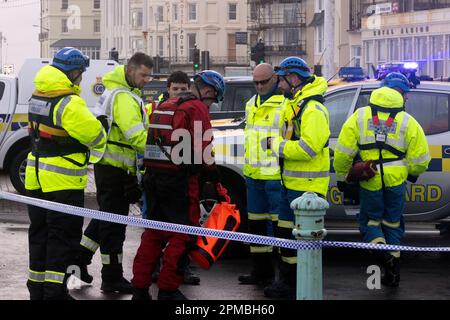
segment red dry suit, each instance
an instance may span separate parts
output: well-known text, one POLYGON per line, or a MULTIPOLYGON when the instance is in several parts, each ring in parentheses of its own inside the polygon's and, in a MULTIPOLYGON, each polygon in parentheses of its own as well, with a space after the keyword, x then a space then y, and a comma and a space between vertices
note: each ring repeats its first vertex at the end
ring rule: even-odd
MULTIPOLYGON (((151 113, 148 137, 144 159, 146 170, 144 177, 144 188, 148 198, 149 208, 148 207, 149 219, 180 224, 198 226, 200 214, 199 202, 201 181, 217 181, 217 173, 212 154, 212 130, 207 106, 190 93, 175 98, 171 98, 160 105, 151 113)), ((151 284, 151 277, 161 253, 164 248, 163 262, 158 281, 159 290, 176 291, 183 282, 183 268, 188 260, 188 248, 193 240, 190 235, 148 229, 142 234, 141 243, 134 260, 132 285, 136 288, 148 288, 151 284)))

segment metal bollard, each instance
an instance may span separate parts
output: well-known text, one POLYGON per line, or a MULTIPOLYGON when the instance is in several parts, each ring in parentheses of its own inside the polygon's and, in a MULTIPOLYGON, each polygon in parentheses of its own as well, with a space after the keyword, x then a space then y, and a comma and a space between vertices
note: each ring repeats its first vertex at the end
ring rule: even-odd
MULTIPOLYGON (((291 207, 294 211, 296 218, 293 234, 298 240, 309 241, 315 240, 320 242, 326 236, 327 232, 324 228, 324 217, 329 206, 329 202, 313 193, 308 192, 292 202, 291 207)), ((322 250, 320 245, 316 249, 310 250, 305 250, 299 249, 297 253, 297 300, 323 300, 322 261, 322 250)))

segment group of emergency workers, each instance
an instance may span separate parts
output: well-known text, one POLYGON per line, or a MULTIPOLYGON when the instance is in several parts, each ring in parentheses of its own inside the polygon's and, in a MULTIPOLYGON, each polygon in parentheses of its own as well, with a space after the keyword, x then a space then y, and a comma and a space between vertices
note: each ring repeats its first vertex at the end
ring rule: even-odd
MULTIPOLYGON (((228 199, 214 161, 209 106, 223 99, 226 84, 219 73, 209 70, 195 74, 192 85, 186 75, 178 71, 169 78, 168 93, 146 110, 141 99, 141 90, 151 78, 153 63, 150 57, 142 53, 133 55, 126 66, 119 66, 102 78, 106 89, 92 114, 79 94, 83 71, 89 66, 89 58, 77 49, 69 47, 56 52, 52 64, 41 69, 35 77, 36 90, 29 102, 29 124, 32 149, 28 157, 25 184, 29 196, 80 207, 84 207, 84 192, 87 182, 87 165, 93 162, 99 210, 128 216, 129 205, 141 199, 140 179, 148 219, 187 225, 199 226, 200 200, 207 193, 220 200, 228 199), (179 140, 174 141, 178 129, 188 133, 188 153, 177 154, 179 140), (141 179, 138 160, 143 158, 143 171, 141 179), (201 144, 194 140, 202 136, 201 144)), ((312 74, 305 61, 297 57, 288 57, 277 68, 265 63, 254 68, 253 79, 257 94, 246 104, 245 151, 244 173, 246 177, 249 233, 293 239, 294 215, 289 203, 307 192, 313 192, 326 199, 330 177, 330 117, 323 98, 328 86, 325 79, 312 74)), ((90 284, 93 279, 86 268, 99 248, 102 264, 102 291, 132 294, 135 300, 150 300, 149 288, 154 282, 159 287, 158 299, 165 300, 187 299, 178 289, 182 283, 198 284, 200 279, 189 271, 189 252, 195 239, 188 235, 168 231, 144 230, 133 264, 133 278, 130 282, 123 277, 122 260, 126 226, 93 219, 82 233, 83 218, 29 205, 29 274, 27 285, 32 300, 73 299, 67 290, 68 266, 79 266, 82 280, 90 284)), ((359 109, 343 126, 334 155, 334 166, 340 190, 344 192, 350 183, 360 184, 361 210, 359 217, 360 229, 365 241, 375 243, 400 244, 404 231, 402 214, 406 180, 415 181, 427 168, 431 157, 423 130, 413 117, 404 111, 404 104, 410 87, 408 79, 399 73, 392 73, 383 80, 382 87, 372 93, 369 106, 359 109)), ((269 298, 295 299, 297 251, 281 248, 276 252, 271 246, 251 245, 252 272, 238 277, 240 284, 265 284, 264 293, 269 298), (278 263, 279 276, 275 278, 274 257, 278 263)), ((378 253, 384 268, 383 284, 397 287, 400 279, 399 252, 378 253)))
MULTIPOLYGON (((151 79, 153 61, 147 54, 135 53, 125 66, 119 66, 102 78, 106 89, 92 113, 80 96, 80 84, 83 73, 89 65, 89 58, 77 49, 68 46, 55 54, 52 64, 41 69, 35 79, 36 90, 30 100, 29 108, 30 135, 32 146, 26 169, 25 185, 29 196, 80 207, 84 207, 84 192, 87 182, 87 165, 93 162, 99 210, 127 216, 130 204, 138 202, 142 197, 137 176, 139 172, 138 159, 142 157, 145 170, 142 180, 149 219, 197 226, 200 218, 199 202, 202 185, 209 184, 218 198, 226 196, 226 192, 220 184, 211 146, 212 134, 206 135, 211 128, 208 107, 222 99, 226 84, 218 72, 207 70, 195 75, 192 87, 172 88, 172 96, 147 113, 141 98, 141 90, 151 79), (190 135, 188 149, 193 151, 188 160, 200 158, 200 162, 188 161, 175 165, 176 152, 171 152, 179 141, 171 141, 176 130, 183 130, 190 135), (203 137, 201 145, 195 143, 195 133, 203 137), (196 132, 199 124, 201 132, 196 132)), ((123 243, 125 239, 125 226, 93 219, 82 234, 83 218, 29 205, 30 226, 29 231, 29 275, 27 283, 31 300, 73 299, 67 289, 67 281, 70 276, 69 266, 79 266, 81 280, 90 284, 93 279, 86 268, 99 248, 103 265, 101 291, 133 294, 133 299, 151 299, 149 288, 154 280, 158 286, 158 300, 186 299, 178 289, 186 275, 191 237, 183 234, 150 230, 144 232, 133 265, 133 278, 131 283, 123 277, 123 243), (162 255, 159 277, 151 277, 162 255)), ((199 282, 194 276, 190 274, 190 281, 199 282)), ((174 76, 176 82, 180 74, 174 76)))
MULTIPOLYGON (((305 61, 297 57, 288 57, 276 68, 268 64, 260 64, 254 69, 253 80, 257 93, 246 105, 245 150, 244 174, 246 178, 247 192, 248 224, 250 233, 293 239, 294 215, 289 203, 308 191, 326 199, 330 178, 330 117, 323 98, 328 86, 326 79, 312 74, 305 61)), ((359 217, 360 230, 365 242, 381 244, 399 245, 404 233, 403 211, 407 180, 416 182, 420 174, 426 171, 431 158, 426 138, 422 128, 412 116, 405 112, 405 103, 410 87, 409 81, 402 73, 391 73, 381 82, 381 87, 372 93, 369 106, 359 109, 344 125, 335 148, 333 164, 336 174, 340 191, 347 192, 356 186, 360 194, 361 206, 359 217)), ((271 246, 251 245, 252 270, 250 274, 239 276, 238 280, 243 284, 263 285, 265 296, 271 298, 295 299, 297 251, 281 248, 276 253, 271 246), (273 258, 278 262, 279 276, 275 277, 273 258)), ((383 269, 382 284, 396 288, 400 282, 399 252, 378 251, 375 255, 383 269)))

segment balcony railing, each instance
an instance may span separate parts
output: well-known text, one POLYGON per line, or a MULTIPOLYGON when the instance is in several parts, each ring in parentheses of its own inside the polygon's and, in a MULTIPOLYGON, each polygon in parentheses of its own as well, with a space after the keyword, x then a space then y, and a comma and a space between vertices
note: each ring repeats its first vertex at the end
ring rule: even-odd
MULTIPOLYGON (((211 57, 210 58, 210 64, 213 65, 249 65, 250 61, 249 62, 249 57, 243 56, 232 57, 220 56, 213 56, 211 57)), ((193 63, 188 57, 171 57, 170 60, 171 65, 189 65, 193 63)), ((162 58, 163 60, 162 62, 164 65, 169 63, 169 57, 164 57, 162 58)))
POLYGON ((268 55, 278 55, 282 56, 293 55, 305 55, 306 53, 306 41, 302 40, 301 40, 294 44, 289 44, 289 45, 281 43, 277 44, 278 43, 270 43, 267 45, 265 45, 265 54, 268 55))
POLYGON ((260 18, 255 20, 248 20, 248 30, 252 31, 272 29, 278 29, 283 28, 281 29, 298 28, 304 28, 307 26, 306 21, 306 13, 299 13, 295 15, 295 16, 288 20, 282 15, 273 15, 265 17, 260 18))
POLYGON ((245 56, 229 57, 231 56, 227 57, 213 57, 210 59, 212 64, 217 65, 246 65, 250 64, 249 57, 245 56))

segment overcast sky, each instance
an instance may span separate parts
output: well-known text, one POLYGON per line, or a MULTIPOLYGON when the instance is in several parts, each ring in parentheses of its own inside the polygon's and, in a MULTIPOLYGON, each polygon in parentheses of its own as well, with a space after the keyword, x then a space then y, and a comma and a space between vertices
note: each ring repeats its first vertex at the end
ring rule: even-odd
POLYGON ((24 60, 28 58, 38 58, 40 54, 40 44, 38 40, 39 28, 31 25, 40 25, 40 19, 39 15, 40 5, 39 0, 7 0, 6 4, 4 0, 0 0, 0 31, 6 39, 6 44, 3 40, 2 52, 3 64, 14 64, 15 71, 16 75, 24 60))

